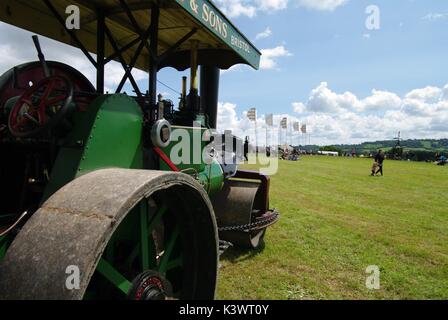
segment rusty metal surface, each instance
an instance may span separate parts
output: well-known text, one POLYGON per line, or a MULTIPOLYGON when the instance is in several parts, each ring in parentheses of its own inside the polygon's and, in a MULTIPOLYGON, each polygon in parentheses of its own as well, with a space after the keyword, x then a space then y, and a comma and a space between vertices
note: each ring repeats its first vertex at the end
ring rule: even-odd
POLYGON ((259 208, 264 212, 269 210, 269 197, 270 181, 270 177, 266 175, 264 175, 256 171, 238 170, 236 174, 233 178, 254 180, 259 181, 260 181, 261 185, 260 186, 260 192, 259 196, 263 196, 263 208, 259 208))
MULTIPOLYGON (((82 176, 63 187, 50 198, 29 220, 13 242, 0 266, 0 299, 81 299, 105 247, 114 231, 132 207, 142 199, 157 191, 180 185, 193 189, 208 207, 209 217, 204 217, 212 220, 217 234, 211 203, 203 189, 195 180, 185 174, 159 171, 119 169, 102 169, 82 176), (81 272, 81 290, 67 290, 65 284, 67 277, 66 268, 71 265, 77 265, 81 272)), ((217 252, 218 239, 215 235, 217 252)))
MULTIPOLYGON (((222 190, 212 200, 219 228, 220 227, 250 224, 252 221, 253 211, 263 207, 263 201, 257 200, 262 198, 256 196, 261 183, 247 181, 231 180, 227 180, 222 190)), ((261 230, 249 231, 224 231, 219 233, 221 239, 243 247, 256 248, 262 242, 266 228, 261 230)))

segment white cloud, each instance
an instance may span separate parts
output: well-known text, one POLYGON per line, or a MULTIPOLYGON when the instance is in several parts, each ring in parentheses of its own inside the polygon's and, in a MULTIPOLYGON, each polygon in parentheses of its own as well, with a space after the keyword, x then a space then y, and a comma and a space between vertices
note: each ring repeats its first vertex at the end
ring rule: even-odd
MULTIPOLYGON (((297 121, 301 124, 307 124, 307 128, 311 136, 311 143, 323 145, 330 144, 355 143, 387 139, 391 139, 396 136, 397 132, 401 131, 404 138, 448 138, 448 84, 442 88, 430 86, 413 90, 401 97, 392 92, 377 90, 372 90, 372 94, 362 99, 350 92, 338 93, 331 90, 326 82, 323 82, 310 92, 307 102, 296 102, 292 103, 293 114, 274 114, 274 128, 270 129, 274 137, 278 138, 278 127, 281 119, 287 116, 290 126, 297 121)), ((218 130, 230 129, 239 137, 250 136, 253 142, 255 134, 254 123, 247 119, 244 112, 238 117, 238 107, 231 103, 219 103, 218 116, 218 130)), ((264 115, 258 115, 257 122, 259 143, 264 145, 266 128, 264 115)), ((289 129, 288 143, 297 144, 301 136, 289 129)))
MULTIPOLYGON (((0 75, 12 67, 19 64, 37 60, 37 54, 33 45, 31 36, 34 35, 27 31, 16 28, 0 22, 0 43, 8 43, 0 46, 0 75)), ((80 71, 84 75, 94 84, 96 83, 96 73, 94 68, 84 55, 79 49, 66 45, 44 37, 40 37, 40 43, 46 59, 65 63, 80 71)), ((113 92, 121 80, 124 73, 122 66, 116 62, 112 62, 106 65, 106 74, 105 83, 106 91, 113 92)), ((132 73, 136 81, 147 78, 147 74, 141 70, 134 69, 132 73)))
POLYGON ((327 113, 332 114, 343 112, 345 110, 356 112, 376 112, 400 108, 403 100, 395 94, 390 92, 377 90, 372 90, 372 94, 364 99, 360 99, 350 92, 346 92, 341 94, 336 93, 329 89, 327 82, 323 82, 311 91, 309 98, 305 106, 307 112, 327 113))
POLYGON ((397 94, 393 93, 387 91, 373 90, 372 95, 362 100, 361 101, 358 110, 361 111, 370 111, 372 112, 384 110, 392 110, 399 109, 402 104, 402 100, 397 94))
POLYGON ((288 0, 256 0, 256 2, 261 10, 266 11, 270 11, 281 10, 286 9, 286 8, 288 4, 288 0))
POLYGON ((299 5, 307 8, 310 9, 322 11, 333 11, 337 8, 344 5, 349 1, 347 0, 299 0, 299 5))
POLYGON ((222 75, 233 72, 240 72, 246 70, 244 69, 248 67, 247 65, 243 65, 237 64, 239 65, 234 65, 227 69, 221 70, 221 75, 222 75))
POLYGON ((368 140, 389 139, 395 135, 397 131, 401 131, 407 138, 448 138, 448 101, 447 97, 448 85, 443 88, 431 86, 413 90, 401 97, 392 92, 377 90, 372 90, 372 94, 362 99, 350 92, 340 94, 331 90, 326 82, 322 82, 319 86, 312 90, 306 103, 294 102, 291 107, 309 126, 317 140, 322 144, 352 143, 368 140))
MULTIPOLYGON (((232 103, 224 102, 219 102, 218 107, 218 118, 217 129, 222 132, 225 130, 232 130, 233 134, 241 138, 249 136, 252 144, 255 140, 255 124, 246 117, 247 111, 244 111, 239 117, 237 111, 237 105, 232 103)), ((288 117, 289 124, 291 127, 293 122, 299 122, 299 119, 293 115, 283 114, 277 114, 273 116, 274 128, 269 127, 268 143, 278 143, 279 135, 278 125, 283 117, 288 117)), ((265 114, 257 114, 257 137, 260 145, 265 145, 266 141, 266 129, 265 114)), ((292 135, 288 137, 288 142, 294 144, 298 144, 299 134, 292 132, 292 135)), ((284 133, 282 133, 282 142, 284 142, 284 133)))
POLYGON ((1 56, 0 65, 0 74, 1 74, 11 67, 19 64, 23 61, 19 58, 16 51, 12 46, 7 44, 2 44, 4 45, 0 45, 0 58, 1 56))
POLYGON ((430 13, 420 18, 423 20, 433 21, 440 20, 448 18, 448 13, 430 13))
POLYGON ((322 82, 321 84, 311 91, 308 101, 306 104, 306 111, 310 112, 327 113, 336 113, 340 112, 344 109, 361 109, 361 103, 356 96, 349 92, 346 92, 342 94, 338 94, 330 90, 326 82, 322 82))
POLYGON ((266 38, 270 37, 272 35, 272 31, 271 31, 270 27, 267 27, 265 30, 257 34, 255 38, 255 41, 266 38))
POLYGON ((301 102, 293 102, 292 105, 293 107, 293 111, 296 113, 304 113, 306 110, 306 105, 301 102))
MULTIPOLYGON (((260 68, 262 70, 270 70, 277 69, 277 58, 292 56, 292 54, 282 45, 273 48, 269 48, 261 49, 260 68)), ((221 72, 223 74, 232 72, 241 71, 245 70, 246 66, 240 65, 235 65, 228 69, 221 72)))
POLYGON ((444 100, 448 100, 448 84, 446 85, 445 85, 444 89, 443 87, 442 95, 441 99, 444 100))
MULTIPOLYGON (((261 11, 270 13, 286 9, 291 1, 287 0, 215 0, 217 5, 228 17, 233 18, 244 16, 251 18, 255 17, 258 11, 261 11)), ((347 3, 350 0, 293 0, 294 3, 311 10, 326 11, 333 11, 337 8, 347 3)))
POLYGON ((432 103, 440 99, 443 93, 442 89, 440 88, 435 87, 431 86, 427 86, 427 87, 420 89, 416 89, 409 92, 406 96, 407 99, 413 99, 417 100, 430 102, 432 103))
POLYGON ((370 39, 371 38, 371 34, 367 33, 366 33, 361 36, 365 39, 370 39))
POLYGON ((252 4, 252 1, 246 0, 216 0, 216 3, 226 16, 233 18, 241 16, 246 16, 250 18, 255 17, 257 8, 252 4))
POLYGON ((260 50, 262 54, 260 62, 260 69, 274 69, 277 67, 277 63, 276 59, 280 57, 285 57, 293 55, 282 45, 283 46, 278 46, 274 48, 262 49, 260 50))

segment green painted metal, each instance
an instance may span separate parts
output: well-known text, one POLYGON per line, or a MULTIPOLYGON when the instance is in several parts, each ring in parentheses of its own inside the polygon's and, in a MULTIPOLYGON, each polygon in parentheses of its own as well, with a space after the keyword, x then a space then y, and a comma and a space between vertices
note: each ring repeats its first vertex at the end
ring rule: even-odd
POLYGON ((105 259, 101 258, 97 266, 97 271, 102 275, 109 281, 125 294, 127 294, 129 291, 132 285, 133 284, 129 281, 109 263, 105 259))
MULTIPOLYGON (((145 232, 148 234, 148 240, 150 236, 155 227, 160 220, 163 215, 167 212, 167 208, 164 204, 155 212, 149 223, 145 232)), ((131 253, 127 259, 126 264, 130 265, 141 252, 141 244, 142 240, 134 248, 131 253)), ((148 255, 150 260, 149 262, 151 267, 156 266, 155 253, 155 249, 153 241, 150 240, 148 250, 152 251, 148 255)), ((141 229, 143 228, 141 225, 141 229)), ((141 235, 141 239, 143 238, 141 235)))
POLYGON ((0 262, 1 262, 6 253, 7 247, 8 249, 10 242, 10 240, 7 234, 6 236, 4 236, 0 237, 0 262))
POLYGON ((109 167, 132 168, 138 169, 143 167, 143 158, 141 142, 142 126, 142 114, 139 106, 133 99, 124 94, 102 95, 93 101, 85 112, 76 112, 73 119, 74 125, 68 136, 64 140, 57 157, 51 173, 50 180, 47 186, 41 203, 63 186, 78 176, 97 169, 109 167))
POLYGON ((214 34, 225 43, 250 65, 256 69, 260 68, 259 67, 261 53, 258 50, 224 15, 211 1, 205 0, 175 0, 178 4, 188 11, 191 16, 203 26, 214 34))
MULTIPOLYGON (((172 140, 168 146, 162 149, 162 150, 174 163, 181 171, 185 171, 185 173, 195 173, 197 174, 205 170, 206 165, 202 159, 202 152, 209 142, 203 139, 204 136, 209 129, 197 127, 172 126, 172 140), (176 159, 180 159, 180 163, 176 160, 176 159)), ((159 169, 167 171, 172 170, 162 161, 159 169)))
MULTIPOLYGON (((201 138, 211 134, 209 128, 191 127, 173 126, 173 140, 167 147, 162 150, 175 164, 179 170, 196 178, 203 186, 210 196, 221 190, 224 180, 223 172, 220 165, 215 158, 210 164, 204 162, 202 158, 202 154, 209 142, 201 138), (176 161, 177 158, 181 161, 176 161)), ((164 162, 160 160, 160 170, 171 171, 170 167, 164 162)))
POLYGON ((148 270, 150 266, 149 255, 149 243, 148 220, 148 206, 146 201, 142 201, 140 204, 140 237, 141 237, 140 241, 140 245, 142 265, 142 270, 148 270))
POLYGON ((116 237, 112 236, 104 252, 103 256, 109 261, 113 261, 115 256, 115 248, 114 241, 115 243, 115 238, 116 237))
POLYGON ((150 223, 148 227, 148 233, 151 233, 154 229, 156 225, 160 220, 163 215, 167 212, 167 207, 168 206, 164 205, 160 207, 160 208, 155 214, 150 223))
POLYGON ((123 94, 101 96, 97 102, 101 105, 96 115, 96 119, 86 143, 84 150, 78 169, 77 176, 87 173, 87 172, 107 167, 132 168, 143 168, 142 138, 141 140, 143 120, 141 109, 133 99, 123 94))
POLYGON ((224 181, 224 177, 222 167, 215 158, 212 163, 206 165, 205 170, 198 175, 199 180, 204 186, 207 192, 210 196, 214 195, 222 189, 224 181))
MULTIPOLYGON (((73 127, 68 136, 61 142, 61 146, 51 173, 50 181, 46 188, 42 202, 71 180, 90 171, 108 167, 133 168, 143 168, 142 125, 143 121, 140 108, 132 98, 122 94, 104 95, 94 100, 85 112, 76 112, 73 116, 73 127)), ((164 273, 182 266, 182 256, 178 251, 179 229, 178 225, 170 232, 160 261, 157 267, 155 244, 151 236, 152 232, 167 210, 167 206, 162 206, 155 212, 150 214, 147 202, 143 201, 135 209, 129 220, 124 220, 112 237, 97 267, 97 271, 126 295, 132 284, 117 269, 115 253, 115 243, 123 239, 131 241, 135 247, 127 261, 129 265, 140 258, 142 271, 150 269, 157 269, 164 273), (139 225, 140 232, 135 232, 135 225, 139 225)), ((199 158, 200 162, 196 165, 180 165, 186 172, 191 171, 209 193, 221 189, 223 181, 223 174, 217 161, 207 165, 199 158)), ((3 256, 9 244, 8 238, 4 237, 0 239, 0 260, 3 256)), ((186 128, 189 132, 189 139, 193 139, 196 132, 201 138, 205 129, 186 128)), ((208 142, 201 142, 201 151, 208 142)))
POLYGON ((183 261, 181 257, 178 258, 173 260, 169 261, 166 267, 166 271, 168 271, 182 266, 183 265, 183 261))
MULTIPOLYGON (((114 256, 114 251, 108 249, 114 247, 115 243, 123 240, 137 244, 136 245, 124 265, 130 267, 138 257, 141 261, 140 271, 153 270, 157 270, 163 274, 165 274, 169 271, 183 266, 183 261, 182 257, 176 248, 179 239, 180 233, 179 225, 177 223, 168 236, 164 249, 163 254, 158 265, 156 259, 156 254, 154 241, 152 237, 152 232, 163 216, 167 211, 167 207, 163 204, 151 215, 151 210, 148 205, 147 201, 143 200, 139 204, 120 225, 109 242, 105 252, 99 262, 96 271, 123 293, 127 294, 131 287, 131 283, 119 270, 117 263, 120 259, 114 256), (140 227, 140 233, 131 232, 131 227, 135 227, 137 219, 139 221, 140 227)), ((89 292, 94 295, 95 289, 89 292)))
POLYGON ((164 253, 161 259, 158 270, 163 274, 167 273, 167 268, 170 261, 173 250, 179 236, 179 227, 177 226, 171 234, 170 238, 167 243, 165 247, 164 253))

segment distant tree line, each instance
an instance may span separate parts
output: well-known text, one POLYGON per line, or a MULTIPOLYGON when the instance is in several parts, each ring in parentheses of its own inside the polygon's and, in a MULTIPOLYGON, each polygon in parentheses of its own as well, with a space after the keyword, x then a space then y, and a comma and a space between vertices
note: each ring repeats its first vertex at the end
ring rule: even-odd
POLYGON ((420 161, 435 161, 435 153, 438 152, 446 156, 448 155, 448 139, 410 139, 400 141, 400 146, 397 146, 397 140, 389 140, 370 142, 366 142, 359 144, 347 144, 323 146, 312 145, 304 146, 299 146, 300 149, 308 152, 327 151, 338 152, 340 155, 351 154, 354 149, 357 155, 370 156, 375 155, 380 148, 385 151, 388 158, 391 159, 403 160, 420 161))
MULTIPOLYGON (((428 151, 436 152, 437 151, 448 152, 448 139, 410 139, 400 141, 400 144, 403 149, 420 149, 428 151)), ((371 151, 375 151, 379 149, 387 149, 394 148, 398 142, 394 140, 383 140, 385 141, 366 142, 359 144, 349 145, 345 144, 341 145, 334 145, 344 151, 350 151, 354 148, 360 152, 371 151)))
POLYGON ((387 157, 390 159, 402 160, 421 161, 435 161, 435 152, 433 151, 419 150, 405 150, 401 149, 401 151, 397 148, 393 148, 388 152, 387 153, 387 157))

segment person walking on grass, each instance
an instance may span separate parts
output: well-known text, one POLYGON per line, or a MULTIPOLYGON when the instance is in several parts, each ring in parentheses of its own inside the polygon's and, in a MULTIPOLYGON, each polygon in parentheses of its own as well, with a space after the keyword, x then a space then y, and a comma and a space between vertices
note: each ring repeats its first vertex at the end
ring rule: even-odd
POLYGON ((385 154, 383 150, 379 150, 379 151, 375 157, 375 162, 372 168, 372 171, 371 176, 373 176, 379 173, 383 176, 383 163, 385 158, 385 154))
POLYGON ((249 138, 250 137, 246 136, 244 144, 244 155, 245 161, 248 161, 249 145, 249 138))

